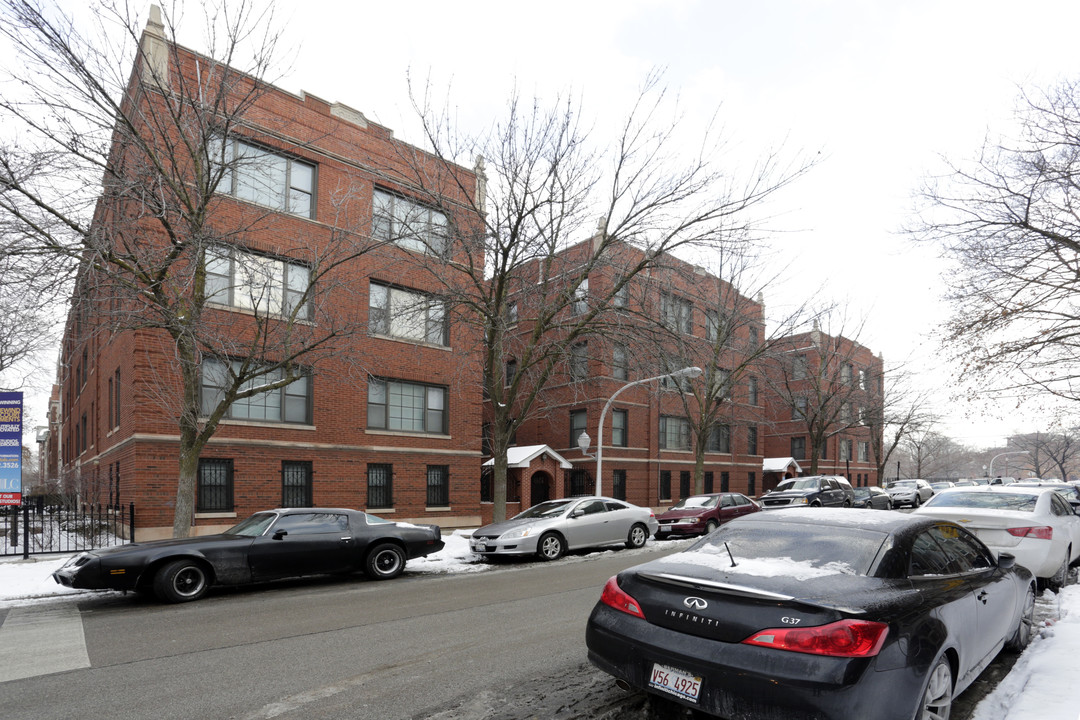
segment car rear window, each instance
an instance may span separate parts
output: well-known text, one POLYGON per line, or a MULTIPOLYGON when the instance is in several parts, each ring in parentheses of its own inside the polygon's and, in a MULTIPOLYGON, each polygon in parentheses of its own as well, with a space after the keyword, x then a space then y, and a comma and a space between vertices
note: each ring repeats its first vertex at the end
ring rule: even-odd
POLYGON ((926 505, 940 508, 947 507, 954 507, 1031 512, 1035 511, 1038 495, 1000 492, 963 492, 949 491, 934 496, 926 505))
POLYGON ((726 557, 729 551, 736 564, 741 560, 767 560, 780 558, 818 568, 845 566, 854 574, 865 575, 889 534, 861 528, 830 525, 826 526, 770 523, 764 526, 741 522, 737 525, 726 525, 689 548, 688 551, 719 553, 726 557))

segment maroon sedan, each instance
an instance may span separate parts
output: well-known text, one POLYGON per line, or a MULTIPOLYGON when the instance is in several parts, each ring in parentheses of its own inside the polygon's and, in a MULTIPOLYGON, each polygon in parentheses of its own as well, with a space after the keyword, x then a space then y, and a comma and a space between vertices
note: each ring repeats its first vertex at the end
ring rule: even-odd
POLYGON ((671 535, 690 535, 710 533, 722 524, 741 516, 759 511, 760 507, 757 502, 740 493, 726 492, 692 496, 682 499, 665 512, 657 516, 659 527, 655 534, 657 539, 663 539, 671 535))

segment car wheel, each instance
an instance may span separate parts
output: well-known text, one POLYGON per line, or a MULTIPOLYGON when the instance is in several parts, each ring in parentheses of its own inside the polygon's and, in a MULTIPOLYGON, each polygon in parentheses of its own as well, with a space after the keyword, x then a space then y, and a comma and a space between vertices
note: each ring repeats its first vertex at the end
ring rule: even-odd
POLYGON ((716 530, 718 526, 717 522, 713 520, 708 520, 706 526, 706 534, 711 533, 716 530))
POLYGON ((565 545, 563 540, 557 533, 548 533, 540 537, 537 548, 537 553, 540 559, 547 561, 555 560, 562 556, 565 551, 565 545))
POLYGON ((916 495, 912 503, 913 508, 918 508, 921 504, 921 496, 917 495, 916 495))
POLYGON ((1010 651, 1020 653, 1030 644, 1034 623, 1035 599, 1034 588, 1029 585, 1027 589, 1023 606, 1015 631, 1006 643, 1005 647, 1010 651))
POLYGON ((926 684, 920 706, 912 720, 947 720, 950 714, 953 686, 953 682, 951 665, 946 657, 942 656, 935 663, 927 678, 926 684))
POLYGON ((848 508, 852 507, 852 503, 851 501, 846 499, 843 504, 843 507, 848 508))
POLYGON ((645 526, 640 524, 636 524, 631 527, 625 544, 627 548, 632 549, 643 547, 646 543, 649 536, 649 532, 645 526))
POLYGON ((885 507, 886 510, 893 510, 894 508, 892 501, 889 499, 886 504, 885 507))
POLYGON ((206 571, 203 565, 196 561, 188 559, 183 559, 171 562, 163 566, 156 574, 154 580, 154 591, 157 597, 164 602, 177 603, 197 600, 205 593, 209 585, 206 571))
POLYGON ((811 507, 820 507, 822 506, 820 502, 819 501, 815 501, 810 504, 811 507))
POLYGON ((365 572, 371 579, 383 580, 395 578, 403 572, 406 562, 405 554, 399 546, 391 543, 382 543, 373 548, 367 556, 365 563, 365 572))
POLYGON ((1066 584, 1069 570, 1068 563, 1069 556, 1071 553, 1071 549, 1066 551, 1066 554, 1060 566, 1053 576, 1046 581, 1046 586, 1055 593, 1060 591, 1066 584))

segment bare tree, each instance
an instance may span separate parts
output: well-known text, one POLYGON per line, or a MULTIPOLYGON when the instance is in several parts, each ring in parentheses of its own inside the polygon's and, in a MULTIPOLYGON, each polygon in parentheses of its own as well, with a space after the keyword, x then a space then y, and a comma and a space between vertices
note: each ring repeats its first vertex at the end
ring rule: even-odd
POLYGON ((68 280, 72 301, 65 341, 76 349, 94 334, 151 330, 160 341, 150 364, 161 380, 151 386, 166 417, 176 418, 180 440, 174 535, 187 536, 193 512, 199 454, 235 401, 304 381, 316 365, 348 350, 347 338, 362 327, 357 318, 326 302, 328 295, 350 292, 340 279, 343 267, 373 247, 369 236, 352 232, 354 218, 346 190, 332 200, 339 213, 328 241, 285 240, 255 256, 240 249, 263 244, 279 213, 302 198, 261 199, 261 204, 232 204, 226 199, 239 173, 252 180, 251 193, 267 192, 258 182, 272 173, 273 156, 238 141, 242 137, 286 138, 266 115, 252 111, 271 87, 266 82, 277 52, 272 13, 244 2, 206 12, 211 41, 206 56, 176 46, 172 14, 153 7, 147 28, 123 6, 95 6, 97 24, 78 22, 33 0, 2 0, 0 31, 20 54, 22 67, 10 73, 0 105, 1 125, 18 130, 17 140, 6 134, 0 144, 0 216, 4 225, 2 256, 19 263, 38 262, 68 280), (243 315, 216 310, 226 298, 248 310, 243 315))
POLYGON ((921 430, 909 433, 901 443, 901 448, 906 458, 906 466, 913 469, 913 473, 909 473, 909 477, 920 478, 958 478, 965 474, 964 470, 969 464, 969 450, 949 437, 934 429, 935 422, 931 419, 923 425, 921 430))
POLYGON ((897 450, 908 437, 921 432, 933 420, 928 411, 929 393, 915 389, 911 382, 912 378, 901 366, 886 371, 883 377, 870 377, 869 381, 882 390, 881 401, 864 406, 862 421, 869 431, 869 439, 871 450, 877 470, 879 483, 883 484, 890 461, 897 450))
POLYGON ((1075 429, 1065 429, 1056 431, 1029 433, 1009 436, 1007 443, 1008 447, 1029 452, 1023 459, 1029 462, 1032 471, 1037 478, 1052 475, 1067 480, 1075 469, 1080 455, 1080 437, 1075 429))
POLYGON ((479 139, 458 130, 450 116, 434 109, 426 97, 416 103, 433 152, 445 163, 442 167, 417 164, 413 184, 430 190, 430 202, 438 204, 446 172, 459 159, 482 158, 487 187, 472 207, 485 221, 481 228, 457 228, 458 240, 468 259, 440 273, 448 301, 462 321, 475 325, 484 340, 476 355, 483 360, 484 390, 491 403, 490 444, 494 459, 493 494, 495 519, 505 518, 507 453, 517 428, 545 410, 542 396, 550 381, 567 381, 579 347, 590 338, 604 337, 612 306, 632 281, 671 254, 748 242, 763 216, 756 207, 809 170, 808 162, 782 163, 779 154, 770 154, 741 175, 728 164, 722 143, 710 132, 700 139, 684 138, 676 111, 656 76, 651 76, 611 142, 595 139, 582 127, 580 104, 562 98, 549 105, 511 97, 506 115, 479 139), (506 372, 507 361, 513 362, 513 374, 506 372))
POLYGON ((1080 316, 1075 309, 1080 288, 1080 218, 1075 211, 1080 195, 1080 82, 1069 80, 1044 92, 1025 93, 1021 97, 1016 137, 985 140, 981 152, 969 162, 951 163, 944 177, 928 185, 923 194, 926 201, 919 226, 912 230, 918 238, 938 243, 956 265, 946 279, 954 312, 943 341, 956 352, 962 379, 968 381, 974 396, 989 393, 1012 398, 1050 395, 1071 400, 1080 398, 1080 344, 1080 316))
POLYGON ((766 360, 769 390, 775 402, 774 411, 789 417, 806 431, 811 474, 816 474, 828 440, 841 433, 852 431, 865 434, 868 430, 862 416, 881 416, 882 388, 869 380, 875 374, 872 368, 862 368, 866 375, 859 376, 860 356, 870 352, 858 343, 861 324, 847 327, 846 319, 833 310, 813 321, 813 331, 791 336, 773 345, 766 360), (821 319, 825 319, 826 331, 821 330, 821 319))

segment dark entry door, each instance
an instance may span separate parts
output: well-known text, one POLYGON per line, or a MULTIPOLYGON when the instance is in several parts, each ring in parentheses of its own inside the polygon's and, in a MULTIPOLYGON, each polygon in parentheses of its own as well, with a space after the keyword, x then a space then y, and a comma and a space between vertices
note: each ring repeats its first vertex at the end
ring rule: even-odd
POLYGON ((530 498, 533 505, 550 500, 550 478, 546 473, 538 472, 533 475, 531 479, 531 485, 530 498))

